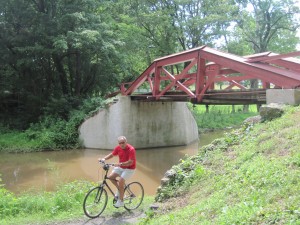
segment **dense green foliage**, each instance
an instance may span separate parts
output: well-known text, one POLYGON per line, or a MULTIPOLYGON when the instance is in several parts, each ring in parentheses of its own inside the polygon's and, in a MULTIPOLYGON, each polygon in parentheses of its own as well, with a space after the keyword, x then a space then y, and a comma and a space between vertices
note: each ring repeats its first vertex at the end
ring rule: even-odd
POLYGON ((111 100, 104 100, 100 98, 91 98, 83 102, 84 103, 78 109, 74 110, 74 109, 69 112, 64 113, 59 110, 61 105, 68 104, 65 100, 56 103, 56 106, 51 108, 58 108, 52 114, 52 116, 46 116, 38 123, 31 124, 29 128, 21 132, 17 130, 12 131, 4 127, 5 128, 0 129, 0 151, 13 152, 21 152, 36 151, 47 150, 70 149, 81 147, 78 137, 78 130, 79 126, 84 120, 101 108, 105 107, 111 100), (58 115, 60 113, 67 114, 66 119, 62 119, 62 117, 58 115))
POLYGON ((244 41, 251 45, 255 53, 261 53, 269 50, 281 52, 289 52, 294 50, 292 46, 300 42, 294 36, 295 32, 300 27, 296 17, 293 15, 299 13, 299 8, 294 7, 296 1, 290 0, 268 0, 264 1, 248 0, 238 0, 243 6, 247 5, 247 7, 240 10, 237 22, 236 36, 240 41, 244 41))
MULTIPOLYGON (((90 0, 82 1, 75 0, 69 1, 22 1, 18 0, 8 1, 0 0, 0 22, 1 30, 0 41, 1 64, 0 68, 1 114, 7 123, 16 128, 27 128, 29 123, 38 121, 40 115, 45 114, 46 108, 50 108, 52 103, 64 99, 73 103, 72 107, 76 108, 81 103, 82 99, 92 95, 103 96, 114 87, 122 76, 122 69, 120 69, 119 56, 117 49, 122 44, 119 40, 115 40, 115 36, 109 25, 105 20, 105 15, 99 15, 97 10, 101 5, 99 1, 90 0)), ((64 106, 64 110, 69 109, 64 106)))
POLYGON ((224 138, 218 139, 208 145, 201 148, 198 155, 189 158, 183 159, 181 163, 173 167, 177 174, 170 184, 161 190, 156 199, 165 203, 161 206, 161 213, 150 213, 148 218, 143 224, 299 224, 300 219, 299 208, 300 197, 299 193, 300 187, 300 155, 299 151, 300 135, 299 123, 300 113, 300 107, 290 107, 281 118, 255 125, 249 124, 228 134, 224 138), (179 209, 176 205, 185 202, 179 209), (167 200, 169 197, 178 197, 167 200))

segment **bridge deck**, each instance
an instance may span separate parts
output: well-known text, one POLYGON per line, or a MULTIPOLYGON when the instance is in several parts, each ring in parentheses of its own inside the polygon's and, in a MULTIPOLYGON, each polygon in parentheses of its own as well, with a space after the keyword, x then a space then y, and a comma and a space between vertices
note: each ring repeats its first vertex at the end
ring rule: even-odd
POLYGON ((200 103, 196 101, 196 99, 191 98, 183 92, 168 92, 162 97, 159 100, 152 96, 152 93, 139 94, 131 95, 131 100, 143 101, 150 102, 173 102, 171 101, 178 102, 191 102, 195 104, 216 105, 232 105, 255 104, 266 104, 266 89, 248 89, 246 90, 212 90, 208 91, 204 94, 203 99, 200 103))

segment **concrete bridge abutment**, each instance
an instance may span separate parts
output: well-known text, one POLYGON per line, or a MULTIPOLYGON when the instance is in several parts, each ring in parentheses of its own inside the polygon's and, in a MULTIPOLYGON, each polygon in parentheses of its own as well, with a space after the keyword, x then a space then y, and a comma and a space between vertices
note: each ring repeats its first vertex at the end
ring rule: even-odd
POLYGON ((137 148, 148 148, 170 146, 176 146, 187 145, 198 140, 198 130, 196 122, 186 103, 184 102, 153 102, 131 101, 130 97, 120 96, 117 102, 109 107, 100 110, 97 114, 83 122, 79 129, 80 134, 80 138, 84 147, 89 148, 112 149, 117 145, 117 137, 123 135, 127 137, 129 143, 130 143, 137 148))
POLYGON ((267 104, 274 103, 284 104, 291 105, 299 105, 300 103, 300 89, 268 89, 266 92, 266 98, 267 104))

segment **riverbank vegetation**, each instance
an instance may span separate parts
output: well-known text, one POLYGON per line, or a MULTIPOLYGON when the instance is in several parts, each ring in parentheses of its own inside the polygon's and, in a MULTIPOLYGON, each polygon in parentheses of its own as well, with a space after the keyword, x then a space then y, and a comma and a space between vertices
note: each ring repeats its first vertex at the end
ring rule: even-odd
MULTIPOLYGON (((72 149, 81 147, 78 137, 78 128, 85 118, 87 118, 95 113, 99 108, 104 107, 112 101, 111 99, 104 100, 100 98, 94 98, 84 102, 80 109, 72 110, 68 115, 67 119, 63 119, 59 117, 47 116, 42 119, 39 123, 32 124, 29 128, 23 131, 11 130, 2 128, 0 135, 0 151, 5 152, 27 152, 47 150, 53 150, 72 149)), ((190 107, 198 126, 199 132, 204 132, 205 130, 222 129, 230 127, 239 126, 246 118, 257 114, 255 106, 253 105, 248 112, 243 112, 242 106, 237 106, 235 107, 237 111, 233 112, 232 110, 232 106, 211 106, 209 113, 205 113, 205 106, 200 106, 190 107)))
POLYGON ((217 129, 222 129, 236 127, 241 125, 245 119, 253 116, 258 115, 257 109, 257 105, 251 105, 245 110, 243 105, 236 105, 232 106, 226 105, 227 106, 221 105, 210 105, 208 109, 203 105, 190 105, 190 109, 193 114, 197 124, 199 132, 202 133, 208 130, 217 129))
POLYGON ((148 217, 141 224, 273 224, 299 224, 300 218, 299 196, 300 184, 300 154, 299 150, 300 136, 300 107, 290 107, 281 118, 255 125, 249 124, 228 134, 223 138, 217 139, 210 144, 201 148, 198 155, 180 160, 180 164, 173 166, 176 175, 165 188, 161 189, 155 200, 159 202, 159 210, 149 212, 148 217))
POLYGON ((50 220, 54 221, 67 219, 70 218, 77 218, 82 212, 82 202, 85 193, 92 184, 77 181, 72 183, 60 186, 56 192, 44 192, 40 191, 36 192, 34 190, 18 195, 16 195, 2 188, 0 190, 0 207, 1 217, 0 224, 43 224, 50 220))
POLYGON ((0 151, 5 152, 26 152, 48 150, 53 150, 72 149, 81 147, 78 137, 78 129, 81 123, 100 109, 106 107, 113 99, 104 99, 99 97, 97 98, 90 98, 82 102, 82 105, 69 111, 64 112, 65 116, 59 115, 60 110, 67 105, 66 99, 57 103, 55 112, 43 116, 38 123, 32 123, 28 129, 21 131, 14 129, 13 130, 6 127, 0 127, 0 151))

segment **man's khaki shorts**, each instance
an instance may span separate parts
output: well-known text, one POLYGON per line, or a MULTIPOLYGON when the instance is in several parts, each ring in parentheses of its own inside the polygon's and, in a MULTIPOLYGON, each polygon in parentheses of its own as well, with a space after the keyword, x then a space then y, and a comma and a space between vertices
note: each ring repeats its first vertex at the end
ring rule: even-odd
POLYGON ((134 174, 135 170, 133 169, 126 169, 118 167, 115 167, 112 172, 112 173, 116 173, 117 174, 125 180, 129 179, 134 174))

